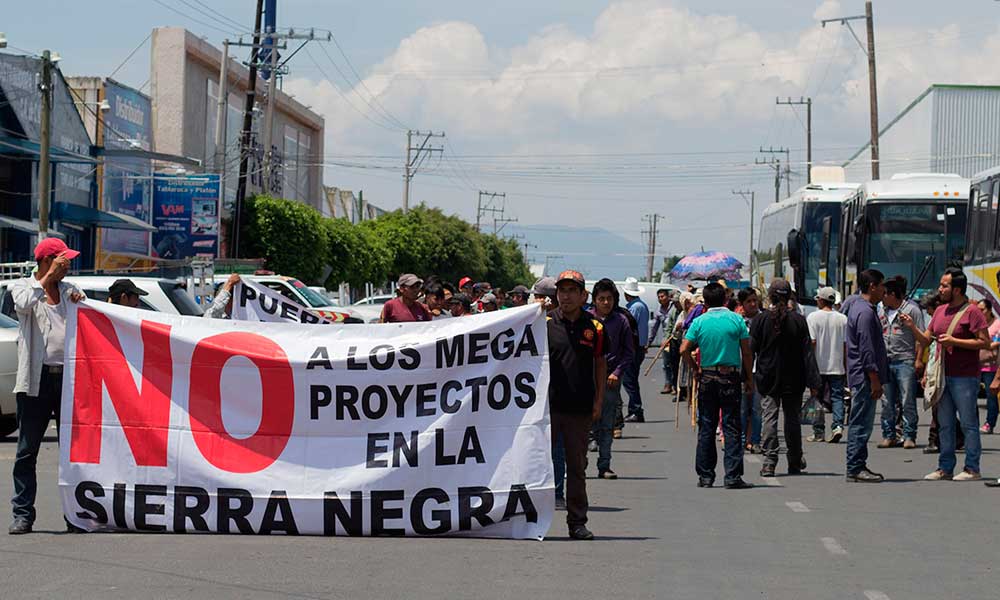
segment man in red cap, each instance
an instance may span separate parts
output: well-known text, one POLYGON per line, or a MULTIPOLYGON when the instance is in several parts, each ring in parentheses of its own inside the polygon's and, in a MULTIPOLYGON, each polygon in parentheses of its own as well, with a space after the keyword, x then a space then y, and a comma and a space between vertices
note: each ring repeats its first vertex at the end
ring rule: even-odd
POLYGON ((565 497, 569 535, 574 540, 593 540, 593 533, 586 527, 589 504, 586 489, 586 458, 588 434, 593 423, 600 419, 602 412, 603 396, 607 379, 603 325, 581 309, 587 297, 584 277, 577 271, 563 271, 556 280, 556 290, 559 306, 548 314, 547 324, 550 372, 549 395, 554 461, 565 460, 566 470, 565 497), (559 455, 559 449, 564 450, 564 457, 559 455))
MULTIPOLYGON (((8 532, 13 535, 31 533, 36 514, 34 506, 37 488, 36 463, 42 439, 51 417, 59 424, 67 302, 77 302, 85 297, 76 286, 63 280, 69 269, 70 261, 80 253, 70 249, 59 238, 46 238, 39 242, 34 251, 37 269, 34 275, 15 281, 10 289, 19 322, 18 367, 15 389, 17 409, 18 442, 13 471, 14 487, 13 520, 8 532)), ((67 523, 71 531, 78 530, 67 523)))

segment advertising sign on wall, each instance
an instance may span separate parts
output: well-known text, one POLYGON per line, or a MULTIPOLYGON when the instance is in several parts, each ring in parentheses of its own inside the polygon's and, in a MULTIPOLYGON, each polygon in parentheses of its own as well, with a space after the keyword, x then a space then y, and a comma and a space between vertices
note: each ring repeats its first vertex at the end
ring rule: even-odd
POLYGON ((190 176, 174 176, 158 175, 154 178, 153 193, 153 216, 152 225, 158 229, 153 235, 152 246, 152 256, 168 259, 180 259, 198 256, 216 257, 218 250, 219 226, 219 174, 203 174, 190 176))
MULTIPOLYGON (((137 91, 108 80, 105 84, 105 99, 111 108, 103 113, 103 142, 106 148, 119 149, 152 150, 151 99, 137 91)), ((116 157, 106 160, 104 171, 101 208, 106 211, 124 214, 149 222, 152 205, 152 165, 150 160, 141 158, 116 157)), ((150 234, 146 232, 115 229, 101 229, 100 234, 100 249, 103 265, 109 255, 118 254, 149 255, 150 234)))

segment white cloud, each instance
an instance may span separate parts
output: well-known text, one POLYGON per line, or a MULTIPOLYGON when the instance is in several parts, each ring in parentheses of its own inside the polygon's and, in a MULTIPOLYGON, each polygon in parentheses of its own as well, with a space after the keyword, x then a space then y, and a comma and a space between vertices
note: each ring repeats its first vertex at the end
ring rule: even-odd
POLYGON ((825 19, 835 18, 848 15, 843 14, 841 4, 838 0, 823 0, 814 12, 813 15, 813 19, 818 21, 825 19))

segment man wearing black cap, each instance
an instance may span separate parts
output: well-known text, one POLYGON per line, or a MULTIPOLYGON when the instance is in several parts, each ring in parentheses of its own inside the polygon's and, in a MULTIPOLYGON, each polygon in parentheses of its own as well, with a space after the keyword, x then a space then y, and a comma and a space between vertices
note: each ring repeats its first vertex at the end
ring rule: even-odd
POLYGON ((508 294, 508 299, 509 297, 511 307, 525 306, 527 303, 529 291, 524 285, 516 285, 508 294))
POLYGON ((752 320, 750 328, 751 344, 756 360, 755 383, 762 397, 762 429, 763 463, 760 473, 761 477, 774 477, 779 453, 778 428, 778 409, 784 413, 784 432, 787 449, 788 475, 798 475, 807 467, 802 452, 800 413, 803 394, 807 386, 815 393, 822 386, 806 319, 788 306, 792 291, 788 280, 777 278, 772 281, 768 293, 771 306, 752 320))
POLYGON ((460 317, 469 316, 471 313, 471 300, 465 293, 455 293, 447 302, 447 306, 453 318, 454 317, 460 317))
POLYGON ((109 302, 115 304, 137 308, 140 306, 140 296, 145 296, 149 293, 137 287, 130 279, 118 279, 113 283, 109 289, 109 302))
POLYGON ((556 280, 559 307, 550 313, 547 320, 550 372, 549 397, 553 440, 562 439, 567 470, 565 493, 569 534, 572 539, 583 540, 593 539, 593 533, 586 527, 588 506, 586 487, 586 458, 588 434, 592 424, 600 418, 607 375, 602 325, 581 309, 587 296, 584 277, 577 271, 563 271, 556 280))
POLYGON ((422 291, 423 281, 414 274, 403 274, 398 278, 397 285, 399 296, 385 303, 380 319, 380 323, 411 322, 423 322, 432 320, 432 316, 425 306, 417 301, 422 291))

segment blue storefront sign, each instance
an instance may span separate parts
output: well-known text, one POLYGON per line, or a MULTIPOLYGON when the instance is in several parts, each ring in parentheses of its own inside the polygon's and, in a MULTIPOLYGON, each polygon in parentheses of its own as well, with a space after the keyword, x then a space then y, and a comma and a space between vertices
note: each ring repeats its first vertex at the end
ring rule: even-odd
MULTIPOLYGON (((103 143, 107 149, 142 150, 149 151, 152 147, 151 101, 149 97, 109 79, 104 86, 105 99, 110 107, 103 115, 103 143)), ((146 158, 116 157, 105 161, 103 181, 102 210, 128 215, 149 223, 152 207, 152 162, 146 158)), ((145 255, 149 253, 150 233, 117 229, 103 229, 101 233, 101 253, 108 254, 123 253, 145 255)))
POLYGON ((218 174, 205 174, 189 176, 155 176, 153 190, 153 216, 152 225, 158 229, 153 235, 153 255, 165 259, 180 259, 198 256, 216 257, 218 252, 219 226, 219 199, 220 183, 218 174))

